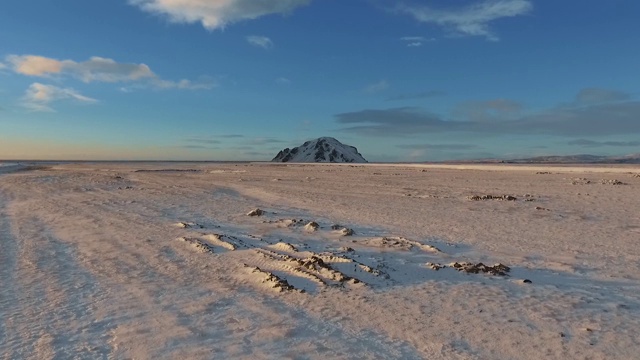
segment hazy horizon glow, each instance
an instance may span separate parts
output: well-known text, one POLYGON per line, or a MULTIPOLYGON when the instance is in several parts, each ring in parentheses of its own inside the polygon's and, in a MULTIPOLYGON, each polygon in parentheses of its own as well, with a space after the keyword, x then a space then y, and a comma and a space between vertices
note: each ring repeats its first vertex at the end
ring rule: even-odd
POLYGON ((375 1, 325 2, 318 0, 182 0, 117 0, 106 2, 7 0, 0 11, 0 34, 5 34, 0 49, 0 159, 85 160, 270 160, 281 148, 297 146, 309 139, 328 135, 357 148, 370 161, 422 161, 574 154, 619 155, 640 152, 640 89, 638 83, 640 52, 638 45, 640 2, 629 0, 608 4, 601 1, 553 2, 534 0, 454 0, 410 1, 394 4, 375 1))

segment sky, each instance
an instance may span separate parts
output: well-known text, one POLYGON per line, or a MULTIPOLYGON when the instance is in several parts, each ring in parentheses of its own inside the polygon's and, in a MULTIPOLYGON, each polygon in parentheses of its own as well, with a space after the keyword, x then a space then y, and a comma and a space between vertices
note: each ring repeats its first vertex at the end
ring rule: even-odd
POLYGON ((370 161, 429 161, 578 154, 621 155, 640 152, 640 1, 632 0, 185 0, 4 0, 0 6, 0 159, 91 160, 270 160, 278 151, 324 135, 356 147, 370 161))

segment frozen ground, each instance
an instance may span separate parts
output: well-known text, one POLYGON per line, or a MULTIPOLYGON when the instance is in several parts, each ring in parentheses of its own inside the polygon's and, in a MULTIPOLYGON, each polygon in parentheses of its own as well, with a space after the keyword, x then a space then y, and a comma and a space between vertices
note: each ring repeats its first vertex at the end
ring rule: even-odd
POLYGON ((13 172, 17 170, 22 169, 24 166, 18 163, 17 163, 0 162, 0 175, 3 174, 13 172))
POLYGON ((640 188, 639 167, 521 167, 493 166, 466 168, 362 165, 187 164, 69 164, 0 175, 0 359, 86 359, 335 358, 522 359, 631 359, 640 353, 640 188), (510 267, 509 272, 491 270, 496 262, 510 267), (246 216, 254 208, 265 210, 261 216, 246 216))

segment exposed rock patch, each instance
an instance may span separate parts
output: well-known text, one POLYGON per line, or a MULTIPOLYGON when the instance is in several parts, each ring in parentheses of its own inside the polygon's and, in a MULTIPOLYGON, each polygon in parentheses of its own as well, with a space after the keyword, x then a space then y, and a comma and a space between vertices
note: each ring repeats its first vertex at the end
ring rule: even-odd
POLYGON ((604 179, 600 181, 602 183, 600 184, 611 185, 626 185, 625 183, 619 180, 615 179, 610 179, 608 180, 604 179))
POLYGON ((198 239, 181 237, 177 239, 185 242, 191 245, 193 249, 199 252, 204 253, 215 253, 214 248, 210 245, 198 239))
POLYGON ((175 224, 176 227, 183 228, 203 228, 203 226, 199 224, 192 222, 179 222, 175 224))
POLYGON ((319 225, 319 224, 313 221, 311 221, 304 226, 305 230, 313 232, 314 231, 318 230, 320 226, 319 225))
POLYGON ((506 276, 510 269, 508 266, 498 263, 493 266, 489 266, 482 263, 475 264, 466 262, 453 262, 449 266, 459 271, 474 274, 483 273, 487 273, 492 275, 501 276, 506 276))
POLYGON ((335 224, 331 226, 331 229, 338 232, 340 235, 345 236, 352 236, 356 233, 355 232, 354 230, 343 226, 338 224, 335 224))
POLYGON ((575 178, 571 179, 571 184, 574 185, 584 185, 591 184, 591 181, 586 178, 582 178, 578 177, 580 178, 575 178))
POLYGON ((258 208, 254 209, 247 213, 247 216, 262 216, 264 213, 264 211, 258 208))
POLYGON ((475 201, 490 200, 511 201, 516 201, 517 199, 518 198, 512 195, 492 195, 488 194, 490 195, 475 195, 467 197, 470 200, 475 201))
MULTIPOLYGON (((263 283, 279 292, 288 291, 296 291, 297 289, 288 283, 287 279, 283 279, 272 273, 263 270, 258 267, 254 267, 251 272, 255 274, 258 274, 263 276, 262 284, 263 283)), ((304 290, 299 290, 300 292, 304 292, 304 290)), ((249 266, 245 264, 245 266, 249 266)))

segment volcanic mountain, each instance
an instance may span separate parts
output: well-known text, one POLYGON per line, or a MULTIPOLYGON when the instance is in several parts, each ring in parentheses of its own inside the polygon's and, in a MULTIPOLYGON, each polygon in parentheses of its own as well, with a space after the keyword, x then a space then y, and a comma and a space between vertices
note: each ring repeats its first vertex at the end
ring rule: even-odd
POLYGON ((281 151, 273 158, 272 162, 303 162, 346 163, 365 163, 367 162, 358 151, 355 147, 344 144, 332 137, 321 137, 317 139, 308 141, 300 146, 291 149, 286 148, 281 151))

